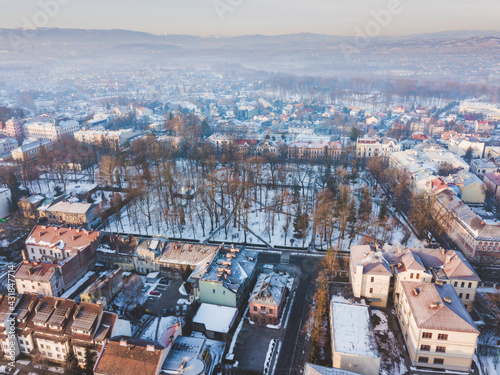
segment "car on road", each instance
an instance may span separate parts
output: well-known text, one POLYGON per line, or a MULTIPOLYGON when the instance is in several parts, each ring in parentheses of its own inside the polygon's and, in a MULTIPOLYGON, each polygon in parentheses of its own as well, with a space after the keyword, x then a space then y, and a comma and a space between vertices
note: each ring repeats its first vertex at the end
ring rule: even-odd
POLYGON ((157 290, 154 290, 150 292, 150 295, 156 296, 160 296, 161 294, 161 292, 157 290))
POLYGON ((159 284, 166 285, 170 284, 169 283, 169 281, 167 279, 163 278, 162 277, 159 281, 159 284))

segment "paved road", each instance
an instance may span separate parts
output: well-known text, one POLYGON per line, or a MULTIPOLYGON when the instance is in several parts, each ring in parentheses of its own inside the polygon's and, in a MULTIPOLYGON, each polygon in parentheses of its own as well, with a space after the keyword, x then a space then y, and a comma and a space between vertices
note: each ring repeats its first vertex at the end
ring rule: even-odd
POLYGON ((313 281, 315 276, 314 267, 315 260, 307 259, 303 257, 292 257, 291 262, 293 264, 300 265, 303 271, 300 283, 297 289, 295 302, 291 311, 287 329, 282 341, 282 346, 274 375, 287 374, 298 374, 302 372, 305 362, 309 356, 310 347, 302 330, 303 325, 307 319, 307 315, 311 301, 313 281))

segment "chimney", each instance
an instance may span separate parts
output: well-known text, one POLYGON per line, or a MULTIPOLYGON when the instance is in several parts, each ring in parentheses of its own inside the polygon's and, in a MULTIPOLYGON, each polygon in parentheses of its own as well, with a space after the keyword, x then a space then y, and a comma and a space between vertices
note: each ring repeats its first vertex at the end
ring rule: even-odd
POLYGON ((128 346, 127 340, 123 338, 120 340, 120 346, 128 346))
POLYGON ((416 287, 418 288, 414 288, 413 290, 413 294, 416 296, 418 296, 421 292, 420 288, 416 287))
POLYGON ((153 345, 147 345, 146 350, 147 348, 147 351, 151 352, 155 352, 155 346, 153 345))
POLYGON ((431 308, 435 308, 439 307, 440 303, 439 301, 435 302, 431 302, 430 305, 431 308))
POLYGON ((444 256, 445 252, 445 249, 443 248, 441 248, 441 252, 444 256))

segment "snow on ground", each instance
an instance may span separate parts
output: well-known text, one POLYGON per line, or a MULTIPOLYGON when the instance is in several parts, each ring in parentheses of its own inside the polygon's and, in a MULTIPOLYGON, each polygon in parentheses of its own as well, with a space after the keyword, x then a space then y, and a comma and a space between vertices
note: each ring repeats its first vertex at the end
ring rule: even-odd
POLYGON ((269 343, 268 349, 266 355, 264 363, 264 374, 268 374, 269 372, 269 367, 272 357, 273 352, 276 345, 276 339, 272 339, 269 343))
POLYGON ((91 271, 89 271, 72 287, 64 293, 61 297, 62 298, 68 298, 74 293, 86 282, 93 276, 95 272, 91 271))
POLYGON ((408 370, 405 363, 403 356, 406 356, 406 349, 401 347, 400 346, 393 332, 389 328, 387 323, 388 319, 385 313, 379 310, 372 310, 371 314, 380 318, 380 323, 377 324, 374 329, 376 338, 378 345, 381 361, 380 375, 401 375, 406 374, 408 370))
POLYGON ((187 305, 192 303, 187 300, 188 299, 180 298, 182 299, 178 299, 177 304, 180 305, 187 305))
POLYGON ((379 323, 374 327, 374 331, 383 331, 387 332, 389 330, 386 316, 382 311, 378 310, 374 310, 373 312, 372 310, 372 315, 375 315, 379 317, 380 319, 380 323, 379 323))
POLYGON ((183 282, 179 288, 179 293, 182 295, 187 296, 188 294, 185 289, 184 284, 183 282))
POLYGON ((180 320, 174 316, 168 316, 166 317, 161 317, 159 322, 159 318, 155 318, 149 326, 147 330, 141 335, 140 339, 146 339, 156 341, 159 339, 168 328, 176 324, 180 320), (157 332, 157 337, 155 336, 157 332))
MULTIPOLYGON (((233 351, 239 334, 242 328, 244 322, 244 318, 243 317, 245 317, 248 311, 249 307, 247 305, 247 307, 237 328, 235 332, 234 333, 228 352, 226 356, 226 359, 230 360, 234 359, 234 356, 233 351)), ((236 365, 233 366, 236 367, 236 365)))

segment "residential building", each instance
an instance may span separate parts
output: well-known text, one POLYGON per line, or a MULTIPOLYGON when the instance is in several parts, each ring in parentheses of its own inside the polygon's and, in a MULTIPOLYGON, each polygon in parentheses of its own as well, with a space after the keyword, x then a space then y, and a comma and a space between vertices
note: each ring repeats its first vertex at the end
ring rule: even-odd
POLYGON ((362 245, 352 246, 350 250, 350 269, 349 276, 355 298, 366 298, 372 306, 383 307, 387 306, 392 275, 391 269, 388 263, 383 257, 377 246, 362 245))
POLYGON ((225 306, 241 308, 247 302, 247 298, 256 277, 257 252, 246 250, 244 247, 238 248, 231 247, 230 249, 221 249, 213 262, 208 268, 199 281, 199 294, 201 302, 225 306))
POLYGON ((18 147, 19 143, 16 139, 12 137, 10 137, 6 138, 0 139, 0 157, 4 154, 11 154, 11 151, 18 147))
POLYGON ((340 158, 342 147, 340 142, 314 141, 302 141, 298 140, 288 145, 288 158, 296 160, 300 159, 319 160, 335 160, 340 158))
POLYGON ((99 278, 80 294, 80 300, 83 302, 98 304, 106 308, 123 287, 122 268, 111 271, 107 271, 99 276, 99 278))
POLYGON ((79 125, 78 121, 72 120, 62 121, 57 124, 54 122, 40 122, 38 121, 25 123, 22 127, 23 133, 25 137, 30 138, 43 139, 47 140, 54 141, 58 140, 65 136, 72 136, 79 129, 79 125))
POLYGON ((484 153, 486 144, 485 142, 481 142, 478 138, 472 137, 467 137, 460 134, 456 134, 450 138, 448 147, 449 151, 454 153, 461 157, 465 156, 469 149, 471 150, 473 158, 480 158, 484 157, 484 153))
POLYGON ((250 318, 254 323, 261 324, 266 324, 277 325, 280 321, 281 315, 285 306, 289 291, 287 287, 288 280, 288 276, 274 273, 261 273, 258 277, 254 288, 249 299, 249 310, 250 318))
POLYGON ((358 138, 356 145, 356 156, 359 158, 367 158, 376 156, 384 158, 389 158, 393 152, 401 152, 401 146, 396 140, 389 138, 382 139, 376 138, 358 138))
POLYGON ((83 143, 92 144, 102 147, 108 147, 114 150, 120 150, 121 148, 127 141, 140 133, 135 132, 131 129, 122 129, 114 131, 98 130, 94 130, 91 129, 87 130, 81 130, 74 133, 74 138, 78 141, 83 143))
POLYGON ((494 130, 495 130, 495 124, 493 121, 489 120, 476 120, 474 123, 474 131, 477 133, 489 133, 494 130))
POLYGON ((485 173, 483 180, 487 187, 490 192, 495 196, 497 200, 500 200, 500 172, 491 172, 489 173, 485 173))
POLYGON ((52 142, 48 140, 40 140, 31 143, 25 144, 21 146, 14 149, 11 153, 14 160, 22 161, 26 161, 37 158, 40 151, 42 147, 46 149, 50 149, 52 142))
POLYGON ((27 260, 24 260, 17 269, 14 275, 17 293, 38 293, 47 296, 52 296, 59 297, 65 292, 65 285, 62 274, 61 266, 53 263, 39 262, 31 262, 27 260))
POLYGON ((11 137, 17 140, 21 140, 22 138, 22 129, 21 125, 19 121, 14 119, 11 119, 6 122, 6 132, 7 136, 11 137))
POLYGON ((353 371, 360 374, 371 375, 378 375, 380 370, 380 356, 378 351, 374 333, 370 320, 369 306, 338 302, 332 300, 330 304, 330 321, 332 356, 333 367, 345 370, 353 371))
POLYGON ((486 195, 486 185, 475 175, 470 172, 462 171, 456 174, 452 174, 447 177, 444 177, 443 180, 448 186, 452 187, 454 186, 458 188, 459 193, 459 198, 465 203, 480 204, 484 203, 486 195))
POLYGON ((263 155, 268 154, 279 155, 280 153, 280 149, 277 143, 268 139, 267 139, 257 143, 256 147, 255 147, 257 156, 258 155, 263 155))
POLYGON ((470 170, 473 173, 477 176, 482 179, 485 174, 488 173, 500 172, 500 169, 494 162, 482 159, 475 159, 471 161, 470 170))
POLYGON ((51 296, 60 296, 71 287, 90 270, 95 266, 95 252, 100 240, 100 233, 93 231, 88 232, 80 229, 76 229, 42 226, 38 225, 32 231, 26 240, 26 248, 23 252, 24 261, 19 266, 14 276, 18 293, 35 292, 51 296))
POLYGON ((94 375, 158 375, 169 351, 163 346, 153 341, 128 337, 117 337, 107 340, 104 344, 95 364, 94 371, 94 375))
POLYGON ((88 229, 97 223, 98 219, 95 214, 96 204, 62 201, 53 204, 45 210, 40 212, 40 218, 46 217, 50 225, 51 224, 61 224, 85 228, 88 229))
POLYGON ((0 188, 0 219, 2 219, 10 215, 10 207, 12 202, 11 199, 11 192, 9 188, 0 188))
MULTIPOLYGON (((35 294, 20 294, 11 302, 13 309, 9 310, 15 318, 16 322, 14 338, 20 354, 33 355, 38 352, 44 359, 60 363, 64 363, 67 354, 70 350, 74 351, 81 366, 85 365, 85 349, 89 348, 93 351, 99 352, 104 341, 111 336, 117 316, 103 310, 102 306, 84 303, 77 304, 72 300, 47 296, 41 297, 35 294)), ((2 303, 0 309, 1 316, 3 311, 3 300, 12 297, 2 296, 2 303)))
POLYGON ((436 202, 436 210, 440 210, 442 207, 452 214, 453 219, 448 221, 445 230, 448 235, 468 258, 488 260, 495 260, 500 258, 499 250, 500 238, 500 223, 493 220, 483 219, 477 215, 474 211, 448 190, 444 190, 434 195, 436 202))
MULTIPOLYGON (((165 277, 172 279, 180 278, 184 275, 188 276, 196 274, 199 279, 213 261, 223 246, 185 243, 177 242, 170 242, 165 246, 164 251, 159 260, 161 274, 165 277)), ((197 286, 197 280, 192 280, 193 286, 197 286)))
POLYGON ((422 248, 406 248, 385 246, 383 252, 383 257, 390 265, 393 271, 394 277, 394 286, 393 295, 396 303, 401 292, 401 284, 403 281, 432 283, 443 284, 449 284, 453 286, 462 302, 468 311, 472 311, 473 304, 480 279, 470 264, 461 252, 453 250, 422 248))
POLYGON ((102 265, 106 269, 111 269, 120 268, 124 271, 135 271, 134 260, 134 256, 138 243, 139 239, 131 235, 110 235, 105 235, 96 251, 97 262, 102 265))
POLYGON ((401 295, 396 304, 396 311, 408 352, 413 366, 434 368, 442 370, 468 372, 470 371, 476 348, 477 339, 480 333, 462 302, 458 297, 452 285, 447 284, 443 285, 402 281, 401 295))
POLYGON ((167 238, 159 236, 156 236, 150 239, 142 239, 137 247, 135 251, 134 258, 134 266, 137 273, 145 275, 152 272, 156 272, 160 271, 160 265, 159 260, 163 252, 165 247, 168 242, 167 238))

